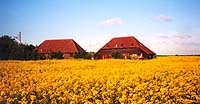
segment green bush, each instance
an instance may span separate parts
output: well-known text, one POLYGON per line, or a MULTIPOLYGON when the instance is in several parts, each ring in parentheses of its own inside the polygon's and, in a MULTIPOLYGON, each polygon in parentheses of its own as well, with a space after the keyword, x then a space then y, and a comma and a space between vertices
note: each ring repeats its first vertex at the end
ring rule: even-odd
POLYGON ((117 51, 113 51, 111 54, 112 58, 118 59, 122 58, 122 57, 121 53, 117 51))
POLYGON ((55 52, 54 52, 50 50, 50 53, 49 58, 52 59, 63 59, 64 57, 63 58, 63 53, 61 51, 55 52))
POLYGON ((73 55, 74 58, 76 59, 80 58, 85 59, 91 59, 92 57, 92 55, 90 53, 86 52, 75 52, 73 55))
POLYGON ((63 53, 60 51, 59 50, 56 54, 57 59, 63 59, 64 57, 63 58, 63 53))
POLYGON ((34 51, 35 47, 36 46, 25 44, 20 44, 13 38, 7 35, 4 35, 0 37, 0 60, 10 60, 8 59, 17 60, 31 60, 44 59, 44 55, 43 57, 41 54, 34 51))

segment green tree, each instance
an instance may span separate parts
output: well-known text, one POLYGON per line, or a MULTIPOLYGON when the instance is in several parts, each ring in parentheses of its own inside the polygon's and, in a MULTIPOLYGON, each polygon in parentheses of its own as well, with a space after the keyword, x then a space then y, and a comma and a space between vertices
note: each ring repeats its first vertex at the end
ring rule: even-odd
POLYGON ((49 58, 52 59, 63 59, 64 57, 63 58, 63 53, 61 51, 55 52, 51 50, 50 49, 50 53, 49 58))
POLYGON ((90 53, 86 52, 75 52, 73 55, 74 58, 77 59, 79 58, 84 59, 91 59, 92 57, 92 55, 90 53))
POLYGON ((73 55, 73 58, 77 59, 80 58, 80 53, 79 52, 75 52, 73 55))
POLYGON ((0 38, 0 59, 2 59, 6 60, 12 57, 10 56, 11 54, 11 52, 15 52, 15 49, 17 49, 18 45, 16 41, 12 38, 12 37, 5 35, 1 37, 0 38))
POLYGON ((118 59, 122 58, 122 57, 121 53, 117 51, 113 51, 111 54, 112 58, 118 59))
POLYGON ((43 55, 37 52, 34 51, 30 53, 29 54, 26 58, 26 60, 44 60, 45 58, 43 55))
POLYGON ((63 53, 60 51, 59 50, 56 54, 56 58, 59 59, 63 59, 64 57, 63 58, 63 53))
POLYGON ((19 43, 12 38, 12 37, 5 35, 0 37, 0 59, 2 60, 6 60, 10 59, 15 60, 29 60, 44 59, 44 57, 40 54, 34 51, 35 47, 36 46, 25 44, 17 44, 19 43))
POLYGON ((49 58, 52 59, 56 58, 56 52, 53 52, 51 49, 50 51, 49 58))

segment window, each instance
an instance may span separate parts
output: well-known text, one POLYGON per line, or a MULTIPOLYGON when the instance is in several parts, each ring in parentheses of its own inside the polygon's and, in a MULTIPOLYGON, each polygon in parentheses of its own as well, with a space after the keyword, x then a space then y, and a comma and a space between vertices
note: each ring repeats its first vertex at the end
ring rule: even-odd
POLYGON ((115 47, 117 48, 118 46, 116 43, 115 47))

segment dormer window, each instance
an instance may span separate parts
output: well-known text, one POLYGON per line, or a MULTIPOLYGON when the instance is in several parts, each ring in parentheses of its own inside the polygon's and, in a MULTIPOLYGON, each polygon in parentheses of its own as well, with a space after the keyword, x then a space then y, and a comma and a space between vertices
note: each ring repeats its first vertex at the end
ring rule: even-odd
POLYGON ((118 44, 116 44, 115 46, 117 49, 118 45, 118 44))

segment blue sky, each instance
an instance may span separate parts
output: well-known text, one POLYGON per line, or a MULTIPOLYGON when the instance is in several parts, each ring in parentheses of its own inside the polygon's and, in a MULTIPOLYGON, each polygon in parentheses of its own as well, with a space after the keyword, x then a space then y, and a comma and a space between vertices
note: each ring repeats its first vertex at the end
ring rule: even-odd
POLYGON ((200 0, 0 0, 0 35, 6 35, 17 36, 18 32, 22 31, 22 42, 24 43, 38 45, 47 39, 63 39, 72 38, 87 51, 96 51, 100 48, 113 37, 134 36, 145 45, 158 54, 200 54, 200 6, 200 0))

